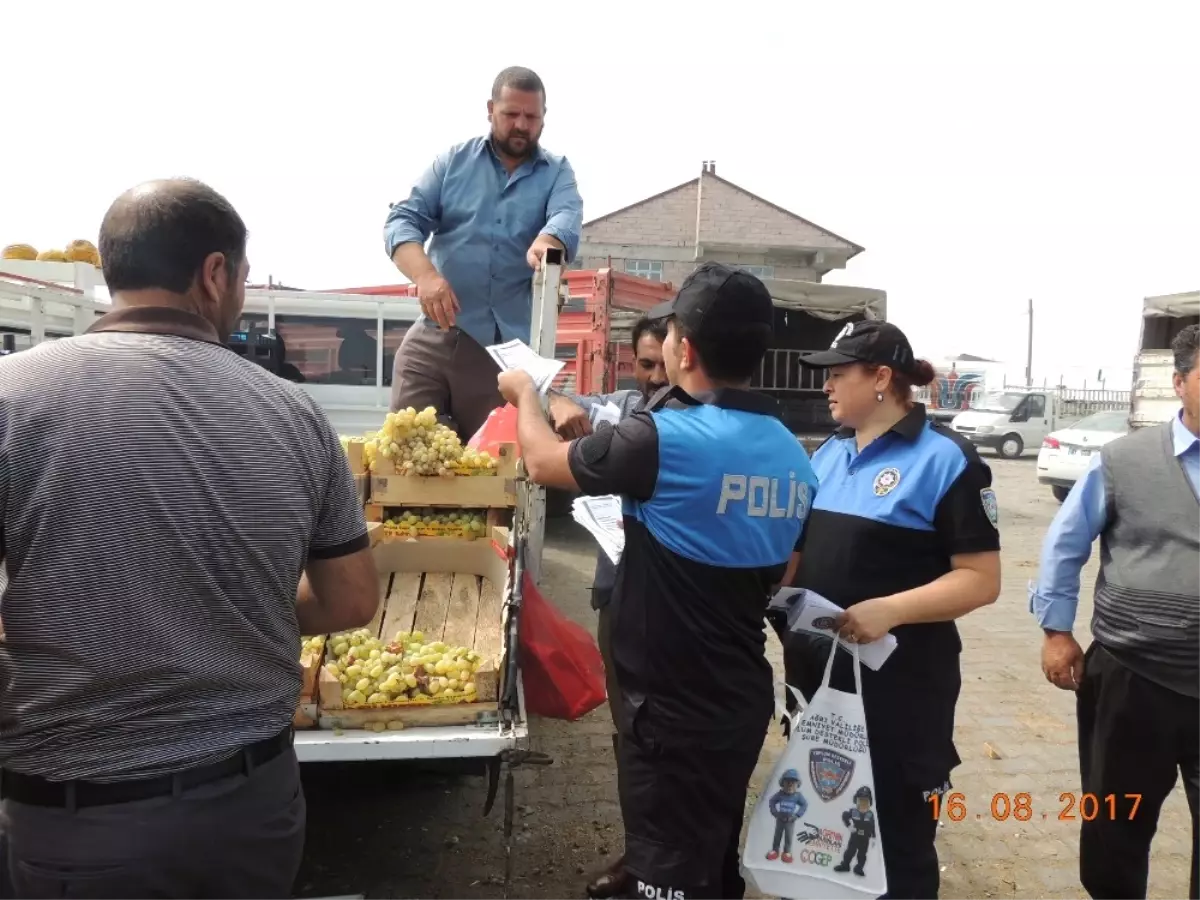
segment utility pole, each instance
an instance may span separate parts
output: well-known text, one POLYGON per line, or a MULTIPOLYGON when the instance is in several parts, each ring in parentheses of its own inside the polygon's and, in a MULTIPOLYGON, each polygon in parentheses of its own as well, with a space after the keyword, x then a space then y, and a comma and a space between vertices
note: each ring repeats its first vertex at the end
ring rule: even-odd
POLYGON ((1034 316, 1033 301, 1031 297, 1028 301, 1028 325, 1027 348, 1027 358, 1025 374, 1026 386, 1028 388, 1032 387, 1032 370, 1033 348, 1034 316))

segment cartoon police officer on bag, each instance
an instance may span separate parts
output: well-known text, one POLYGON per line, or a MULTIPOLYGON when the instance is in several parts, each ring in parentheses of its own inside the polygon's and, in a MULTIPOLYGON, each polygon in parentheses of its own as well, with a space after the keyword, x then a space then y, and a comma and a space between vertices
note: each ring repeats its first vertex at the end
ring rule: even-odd
POLYGON ((769 810, 776 820, 772 849, 766 855, 767 861, 772 861, 780 857, 780 846, 782 842, 782 861, 789 864, 793 862, 792 849, 795 821, 804 815, 808 805, 807 801, 799 791, 800 777, 796 769, 787 769, 780 778, 780 790, 773 795, 769 802, 769 810))
POLYGON ((872 809, 873 795, 870 787, 863 785, 854 794, 855 807, 842 813, 843 824, 851 831, 842 861, 833 868, 835 872, 844 873, 849 871, 851 858, 857 856, 854 873, 859 876, 865 876, 864 868, 871 839, 876 838, 876 828, 875 815, 872 809))

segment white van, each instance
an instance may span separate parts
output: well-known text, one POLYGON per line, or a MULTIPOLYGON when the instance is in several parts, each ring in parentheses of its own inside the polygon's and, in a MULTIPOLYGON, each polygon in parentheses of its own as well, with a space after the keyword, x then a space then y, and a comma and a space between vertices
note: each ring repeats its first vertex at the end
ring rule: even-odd
MULTIPOLYGON (((951 421, 951 428, 977 446, 994 449, 1002 458, 1017 459, 1028 449, 1038 450, 1047 436, 1053 432, 1067 427, 1097 409, 1093 405, 1075 401, 1065 402, 1057 391, 1010 389, 985 393, 974 401, 972 409, 959 414, 951 421)), ((1101 403, 1094 405, 1102 409, 1109 404, 1101 403)))

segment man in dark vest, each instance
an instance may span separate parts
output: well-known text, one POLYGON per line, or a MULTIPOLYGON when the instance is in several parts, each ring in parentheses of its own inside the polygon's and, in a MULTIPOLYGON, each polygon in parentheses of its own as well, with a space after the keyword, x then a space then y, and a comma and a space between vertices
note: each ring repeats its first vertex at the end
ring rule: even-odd
POLYGON ((1200 787, 1200 718, 1197 714, 1200 670, 1200 325, 1184 328, 1173 341, 1175 389, 1183 409, 1161 425, 1139 429, 1104 446, 1072 490, 1050 528, 1043 547, 1039 582, 1030 589, 1031 609, 1045 633, 1041 664, 1048 679, 1059 688, 1077 691, 1078 738, 1083 795, 1094 795, 1098 810, 1081 809, 1080 870, 1082 884, 1092 898, 1145 898, 1151 845, 1161 807, 1181 771, 1192 817, 1193 844, 1189 897, 1198 897, 1197 823, 1200 787), (1085 654, 1072 635, 1082 569, 1098 536, 1101 543, 1101 565, 1096 584, 1091 644, 1085 654))

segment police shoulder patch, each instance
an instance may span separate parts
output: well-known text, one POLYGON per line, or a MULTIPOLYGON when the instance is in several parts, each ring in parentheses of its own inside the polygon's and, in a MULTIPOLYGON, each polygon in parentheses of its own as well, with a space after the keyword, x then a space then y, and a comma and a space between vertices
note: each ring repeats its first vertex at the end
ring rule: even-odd
POLYGON ((594 430, 592 434, 580 439, 579 447, 581 458, 586 465, 595 465, 605 458, 610 448, 615 434, 613 427, 594 430))
POLYGON ((889 467, 880 471, 875 478, 873 485, 873 490, 876 496, 884 496, 891 492, 899 483, 901 477, 899 470, 893 467, 889 467))
POLYGON ((995 492, 992 488, 985 488, 980 490, 981 501, 986 515, 990 523, 998 530, 998 504, 995 492))

